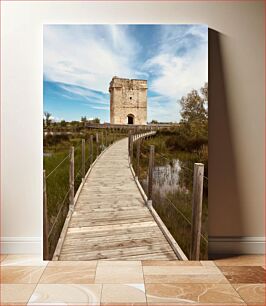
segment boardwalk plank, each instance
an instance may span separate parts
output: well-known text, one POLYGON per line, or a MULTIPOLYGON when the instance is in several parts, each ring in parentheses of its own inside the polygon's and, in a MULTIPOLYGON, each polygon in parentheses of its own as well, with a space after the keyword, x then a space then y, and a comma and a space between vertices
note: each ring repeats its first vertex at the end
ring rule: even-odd
POLYGON ((150 247, 150 250, 153 250, 154 245, 159 244, 161 244, 160 245, 165 243, 164 237, 163 236, 159 238, 157 237, 147 237, 140 239, 128 239, 120 241, 116 241, 104 240, 103 244, 99 242, 79 241, 79 243, 78 244, 75 240, 73 243, 66 242, 64 246, 65 246, 65 250, 66 252, 70 250, 74 251, 78 248, 83 250, 87 250, 102 251, 114 250, 123 248, 123 249, 139 247, 150 247))
MULTIPOLYGON (((167 242, 164 244, 157 244, 145 246, 135 247, 136 246, 126 248, 124 247, 114 249, 110 250, 97 250, 92 251, 89 249, 77 249, 77 248, 73 250, 71 248, 71 252, 76 256, 74 257, 79 257, 88 258, 84 260, 90 260, 94 258, 99 259, 105 259, 123 257, 128 257, 138 255, 143 255, 157 253, 167 253, 173 251, 167 242)), ((60 257, 68 258, 67 257, 68 251, 65 252, 62 252, 60 257)), ((174 258, 176 259, 176 257, 172 252, 174 258)), ((66 259, 64 260, 68 260, 70 259, 66 259)))
MULTIPOLYGON (((114 242, 118 242, 136 240, 136 234, 134 233, 132 234, 119 234, 99 236, 93 237, 89 237, 83 236, 82 240, 79 239, 80 235, 76 236, 68 237, 65 241, 65 246, 74 244, 83 243, 89 244, 90 243, 95 243, 95 242, 99 243, 110 242, 110 241, 114 242)), ((138 239, 147 239, 156 238, 160 237, 160 233, 157 231, 150 231, 146 233, 138 233, 138 239)))

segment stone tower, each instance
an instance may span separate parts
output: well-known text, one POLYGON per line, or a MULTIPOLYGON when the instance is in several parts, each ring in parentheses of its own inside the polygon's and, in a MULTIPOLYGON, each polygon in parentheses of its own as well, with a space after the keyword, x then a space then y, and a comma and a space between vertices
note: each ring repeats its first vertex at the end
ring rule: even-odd
POLYGON ((128 124, 145 125, 147 122, 147 80, 127 79, 115 77, 111 80, 109 88, 110 96, 110 124, 128 124))

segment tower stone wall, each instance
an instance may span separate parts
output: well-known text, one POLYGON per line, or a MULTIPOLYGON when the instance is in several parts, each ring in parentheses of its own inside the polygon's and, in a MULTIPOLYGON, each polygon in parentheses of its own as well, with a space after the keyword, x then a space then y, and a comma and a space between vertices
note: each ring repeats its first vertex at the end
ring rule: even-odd
POLYGON ((147 122, 147 80, 128 79, 113 77, 110 83, 109 89, 110 95, 110 124, 128 124, 145 125, 147 122))

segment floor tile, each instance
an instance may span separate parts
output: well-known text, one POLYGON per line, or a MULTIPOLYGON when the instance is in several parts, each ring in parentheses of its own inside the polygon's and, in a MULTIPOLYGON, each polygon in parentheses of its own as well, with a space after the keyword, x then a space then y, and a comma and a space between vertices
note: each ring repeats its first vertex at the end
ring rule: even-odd
POLYGON ((65 266, 67 267, 61 266, 56 267, 54 266, 48 266, 45 270, 39 282, 42 284, 70 284, 68 283, 75 284, 85 284, 94 283, 95 275, 95 267, 92 268, 88 267, 89 268, 82 266, 65 266))
POLYGON ((1 266, 46 266, 48 263, 48 261, 43 261, 42 256, 38 255, 7 255, 7 257, 1 262, 1 266))
POLYGON ((7 256, 7 254, 0 254, 0 262, 2 262, 7 256))
MULTIPOLYGON (((112 302, 114 303, 102 303, 99 305, 104 306, 147 306, 147 303, 145 302, 126 302, 120 303, 116 302, 118 303, 112 302)), ((165 306, 167 305, 162 305, 165 306)), ((263 306, 265 306, 264 304, 263 306)))
POLYGON ((220 266, 219 268, 223 273, 230 283, 264 283, 265 281, 265 270, 260 266, 238 266, 234 267, 228 266, 224 267, 220 266))
POLYGON ((205 261, 200 261, 201 265, 204 266, 215 266, 216 268, 216 265, 214 261, 211 261, 207 260, 205 261))
POLYGON ((39 280, 45 268, 46 267, 33 267, 15 266, 17 267, 11 266, 3 266, 5 267, 1 267, 1 281, 2 283, 11 284, 31 284, 38 283, 39 280))
POLYGON ((217 304, 225 304, 236 303, 245 305, 243 301, 234 289, 230 284, 146 284, 146 294, 148 303, 168 303, 191 304, 196 303, 205 305, 210 303, 217 304))
POLYGON ((36 286, 35 284, 1 284, 1 306, 5 303, 27 303, 36 286))
POLYGON ((265 256, 263 255, 243 255, 239 256, 233 256, 231 257, 214 260, 215 264, 218 266, 260 266, 265 265, 265 256))
POLYGON ((38 304, 53 305, 60 304, 67 305, 65 304, 78 305, 82 304, 91 305, 100 305, 100 297, 101 293, 102 285, 90 284, 44 284, 39 284, 34 291, 29 301, 28 305, 40 305, 38 304))
POLYGON ((27 303, 23 302, 25 303, 22 303, 18 302, 20 303, 14 302, 7 303, 9 302, 3 304, 2 302, 1 306, 27 306, 27 303))
POLYGON ((233 286, 236 290, 238 293, 246 303, 265 303, 266 292, 265 291, 265 284, 233 284, 233 286))
MULTIPOLYGON (((195 305, 204 306, 242 306, 247 306, 247 304, 243 302, 239 303, 234 303, 236 302, 230 303, 220 303, 218 302, 214 303, 210 303, 192 302, 194 303, 188 302, 190 303, 184 302, 169 302, 166 304, 165 302, 161 303, 147 302, 147 306, 186 306, 190 305, 197 306, 195 305)), ((254 306, 266 306, 264 305, 251 305, 254 306)), ((125 306, 123 305, 111 305, 114 306, 125 306)))
POLYGON ((48 267, 81 267, 92 268, 96 268, 97 264, 97 261, 51 261, 48 263, 48 267))
POLYGON ((145 283, 229 283, 225 277, 217 267, 211 266, 174 266, 145 266, 143 267, 145 283))
POLYGON ((144 283, 143 277, 142 266, 140 261, 99 261, 97 266, 95 279, 95 283, 106 283, 110 284, 121 283, 144 283))
POLYGON ((157 260, 143 260, 142 263, 143 266, 200 266, 202 265, 201 262, 197 261, 185 261, 175 260, 171 261, 157 260))
POLYGON ((146 305, 146 300, 144 284, 104 284, 103 287, 102 294, 101 303, 145 303, 146 305))

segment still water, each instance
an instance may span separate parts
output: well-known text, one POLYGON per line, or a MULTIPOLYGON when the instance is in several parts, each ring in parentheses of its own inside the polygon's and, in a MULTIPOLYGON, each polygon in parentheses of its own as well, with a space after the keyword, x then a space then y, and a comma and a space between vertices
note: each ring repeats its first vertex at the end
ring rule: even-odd
MULTIPOLYGON (((182 166, 180 161, 178 159, 174 159, 170 163, 164 164, 166 165, 155 166, 153 170, 153 190, 160 193, 161 196, 178 191, 185 193, 189 193, 189 189, 186 187, 184 177, 187 174, 182 166)), ((145 178, 142 183, 145 189, 146 188, 148 180, 145 178)))
POLYGON ((43 152, 43 157, 49 157, 53 156, 53 153, 49 152, 43 152))
MULTIPOLYGON (((184 160, 174 159, 163 165, 156 165, 153 170, 152 202, 155 209, 161 219, 187 256, 189 258, 191 243, 192 204, 193 167, 194 160, 188 159, 184 160)), ((208 185, 206 181, 206 185, 203 194, 202 229, 201 227, 201 232, 205 239, 201 238, 200 257, 202 259, 208 259, 208 234, 207 220, 208 216, 208 202, 207 195, 208 185)), ((147 187, 148 179, 141 180, 141 184, 147 195, 147 187)))

